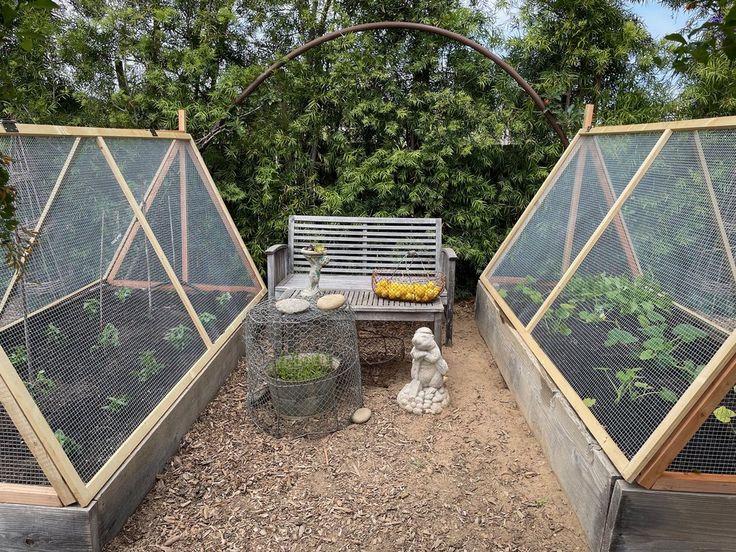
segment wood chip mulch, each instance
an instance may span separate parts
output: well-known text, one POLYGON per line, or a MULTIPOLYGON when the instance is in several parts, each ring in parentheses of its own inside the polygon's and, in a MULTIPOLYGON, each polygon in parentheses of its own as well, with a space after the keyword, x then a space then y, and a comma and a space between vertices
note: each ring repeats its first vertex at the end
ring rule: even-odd
POLYGON ((448 387, 453 403, 439 416, 416 416, 402 411, 394 401, 399 390, 409 379, 409 361, 404 361, 386 386, 365 386, 364 404, 373 410, 373 417, 365 425, 354 425, 322 439, 276 439, 257 430, 245 415, 246 375, 242 363, 184 439, 178 453, 116 539, 106 548, 106 552, 243 551, 564 551, 587 550, 576 518, 495 366, 473 320, 472 303, 460 305, 456 317, 454 346, 443 351, 450 366, 448 387))

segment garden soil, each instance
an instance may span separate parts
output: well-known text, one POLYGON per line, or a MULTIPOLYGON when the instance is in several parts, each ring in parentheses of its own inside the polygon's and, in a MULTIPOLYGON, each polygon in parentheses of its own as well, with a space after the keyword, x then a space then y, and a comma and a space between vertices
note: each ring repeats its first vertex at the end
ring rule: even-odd
MULTIPOLYGON (((394 398, 409 378, 410 363, 405 359, 384 386, 366 385, 364 399, 374 416, 364 425, 354 425, 322 439, 277 439, 256 430, 245 412, 246 377, 242 363, 181 443, 181 448, 119 536, 106 548, 107 552, 202 551, 472 551, 583 551, 587 549, 574 514, 532 434, 519 411, 475 326, 471 303, 458 304, 453 347, 443 349, 450 368, 448 385, 452 403, 441 415, 419 417, 400 410, 394 398)), ((408 348, 413 326, 402 326, 408 348)), ((397 328, 383 328, 395 335, 397 328)))

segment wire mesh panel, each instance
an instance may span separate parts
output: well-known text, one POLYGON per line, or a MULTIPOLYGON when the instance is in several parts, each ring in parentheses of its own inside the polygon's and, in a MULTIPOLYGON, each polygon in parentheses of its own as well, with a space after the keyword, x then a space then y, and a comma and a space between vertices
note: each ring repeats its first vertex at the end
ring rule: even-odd
MULTIPOLYGON (((627 253, 615 237, 618 229, 611 223, 534 331, 532 335, 570 383, 627 458, 633 457, 724 342, 728 335, 691 309, 707 306, 711 312, 720 312, 725 305, 716 301, 700 301, 704 279, 730 289, 734 285, 732 280, 718 278, 724 271, 711 269, 727 264, 712 208, 708 201, 690 133, 674 134, 623 206, 622 215, 639 266, 621 270, 619 260, 627 253)), ((729 301, 730 293, 718 294, 722 301, 729 301)))
POLYGON ((107 138, 105 141, 117 165, 124 177, 129 188, 138 202, 143 201, 146 192, 150 187, 155 176, 167 160, 166 154, 174 141, 162 140, 151 140, 135 138, 107 138))
POLYGON ((247 406, 250 417, 259 428, 278 436, 317 436, 336 431, 349 423, 351 415, 362 405, 362 390, 356 326, 352 310, 346 305, 337 310, 320 311, 313 303, 307 311, 296 314, 282 314, 272 301, 265 301, 253 309, 246 320, 245 335, 247 355, 248 391, 247 406))
MULTIPOLYGON (((9 167, 10 183, 17 191, 15 204, 17 219, 23 229, 33 230, 47 202, 59 175, 72 149, 75 139, 70 137, 51 138, 45 137, 4 136, 0 138, 0 153, 10 156, 11 162, 9 167)), ((0 294, 4 293, 14 272, 4 263, 0 263, 0 294)))
MULTIPOLYGON (((582 138, 578 149, 542 198, 526 224, 517 233, 514 241, 489 274, 489 278, 524 324, 528 323, 551 290, 601 222, 621 192, 658 139, 659 134, 643 134, 638 136, 592 137, 582 138)), ((615 222, 617 234, 609 238, 621 246, 627 242, 625 226, 618 216, 615 222)), ((615 258, 622 265, 635 263, 633 255, 615 258)))
POLYGON ((736 393, 732 388, 718 406, 694 435, 669 466, 667 471, 736 475, 736 393))
POLYGON ((4 408, 0 405, 0 483, 27 484, 48 486, 49 483, 43 472, 4 408))

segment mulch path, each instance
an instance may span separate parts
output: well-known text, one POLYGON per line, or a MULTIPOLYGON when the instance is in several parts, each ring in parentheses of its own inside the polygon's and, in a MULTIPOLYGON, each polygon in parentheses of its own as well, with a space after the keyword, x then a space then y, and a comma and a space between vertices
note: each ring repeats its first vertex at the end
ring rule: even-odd
POLYGON ((365 385, 364 402, 374 413, 370 421, 319 439, 276 439, 255 429, 245 414, 246 376, 242 363, 185 438, 178 453, 116 539, 106 548, 107 552, 202 551, 463 551, 587 551, 577 520, 478 333, 473 318, 471 302, 457 308, 454 347, 443 350, 450 367, 448 387, 453 403, 439 416, 416 416, 402 411, 394 401, 399 390, 409 379, 410 362, 404 360, 384 386, 365 385))

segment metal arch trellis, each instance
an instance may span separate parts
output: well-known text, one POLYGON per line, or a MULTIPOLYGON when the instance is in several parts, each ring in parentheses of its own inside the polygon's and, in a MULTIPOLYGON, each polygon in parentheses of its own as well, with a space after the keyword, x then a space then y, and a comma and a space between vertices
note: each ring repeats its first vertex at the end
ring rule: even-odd
POLYGON ((496 64, 514 80, 532 100, 536 106, 543 114, 549 125, 558 137, 564 148, 568 148, 569 142, 567 136, 552 112, 548 109, 544 101, 526 80, 505 60, 482 45, 463 35, 446 29, 422 23, 399 21, 382 21, 355 25, 325 34, 304 44, 288 53, 269 67, 254 80, 248 86, 230 105, 226 113, 197 144, 200 150, 205 148, 223 128, 226 119, 233 109, 244 102, 262 83, 287 63, 321 44, 343 37, 348 34, 376 30, 398 29, 405 30, 414 30, 438 35, 448 38, 471 48, 496 64))

